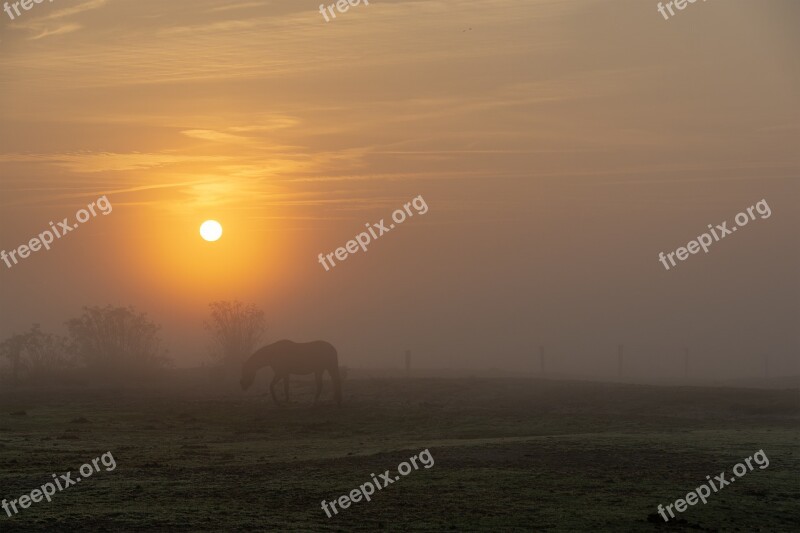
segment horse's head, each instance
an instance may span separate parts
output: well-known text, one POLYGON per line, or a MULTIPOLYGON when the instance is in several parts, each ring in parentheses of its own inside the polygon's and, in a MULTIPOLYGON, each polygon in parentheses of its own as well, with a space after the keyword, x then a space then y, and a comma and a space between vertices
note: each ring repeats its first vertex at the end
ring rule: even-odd
POLYGON ((250 388, 254 382, 257 372, 263 367, 271 364, 271 354, 267 347, 262 347, 254 352, 250 357, 246 359, 242 365, 240 384, 243 390, 246 390, 250 388))

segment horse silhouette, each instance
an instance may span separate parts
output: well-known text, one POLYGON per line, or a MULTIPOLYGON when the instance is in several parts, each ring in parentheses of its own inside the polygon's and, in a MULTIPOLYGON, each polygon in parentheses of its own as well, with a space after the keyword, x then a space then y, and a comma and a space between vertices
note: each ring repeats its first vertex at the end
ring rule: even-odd
POLYGON ((316 392, 314 403, 316 404, 321 394, 323 382, 322 378, 323 372, 327 371, 333 382, 337 406, 341 404, 341 381, 339 371, 337 350, 329 343, 324 341, 317 341, 302 343, 298 343, 288 340, 281 340, 256 350, 243 364, 242 369, 241 385, 243 390, 247 390, 252 384, 258 371, 263 367, 268 366, 272 367, 274 374, 270 387, 271 396, 277 405, 282 405, 275 394, 275 385, 283 379, 287 404, 289 400, 289 378, 290 374, 301 375, 314 374, 316 382, 316 392))

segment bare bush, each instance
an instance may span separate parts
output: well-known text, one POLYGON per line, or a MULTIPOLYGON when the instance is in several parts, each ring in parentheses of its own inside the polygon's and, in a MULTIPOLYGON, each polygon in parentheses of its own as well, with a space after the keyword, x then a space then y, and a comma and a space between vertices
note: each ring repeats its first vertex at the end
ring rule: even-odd
POLYGON ((210 303, 211 313, 210 320, 204 323, 204 327, 211 335, 213 348, 212 357, 219 362, 229 367, 238 365, 254 351, 263 338, 267 328, 264 312, 252 304, 246 305, 238 301, 218 301, 210 303))
POLYGON ((43 332, 38 324, 34 324, 28 332, 13 335, 0 344, 0 355, 9 361, 11 379, 15 384, 23 378, 36 381, 56 377, 59 373, 73 365, 73 361, 68 355, 66 340, 62 337, 43 332))
POLYGON ((88 369, 101 374, 114 375, 123 375, 129 372, 141 373, 160 369, 168 364, 167 352, 162 347, 158 334, 160 327, 148 319, 146 313, 137 313, 133 307, 94 307, 83 307, 83 314, 79 317, 66 322, 69 333, 71 350, 84 363, 88 369))

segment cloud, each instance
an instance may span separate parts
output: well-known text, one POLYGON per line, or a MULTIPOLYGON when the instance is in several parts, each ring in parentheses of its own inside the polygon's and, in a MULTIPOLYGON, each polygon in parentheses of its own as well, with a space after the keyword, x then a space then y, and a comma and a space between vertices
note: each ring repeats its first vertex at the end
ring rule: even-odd
POLYGON ((199 156, 156 153, 125 153, 89 152, 79 153, 27 154, 0 154, 0 163, 22 162, 27 163, 48 163, 60 166, 74 172, 90 173, 103 172, 141 170, 181 163, 206 163, 227 161, 231 158, 224 156, 199 156))
POLYGON ((66 24, 53 29, 47 29, 43 30, 38 34, 30 38, 32 40, 36 40, 56 35, 60 35, 70 33, 78 30, 82 28, 82 26, 78 24, 66 24))
POLYGON ((185 130, 180 133, 192 138, 217 142, 249 142, 250 138, 230 134, 212 130, 196 129, 194 130, 185 130))
POLYGON ((215 7, 209 9, 208 12, 213 13, 217 12, 228 11, 258 7, 260 8, 266 6, 265 2, 261 1, 262 2, 245 2, 231 5, 215 7))
POLYGON ((69 17, 81 13, 103 7, 108 3, 107 0, 88 0, 88 1, 77 5, 57 10, 42 18, 46 20, 51 20, 69 17))
POLYGON ((55 10, 46 10, 40 7, 36 17, 18 21, 12 28, 18 30, 26 31, 34 34, 29 40, 38 40, 49 37, 71 33, 84 28, 84 25, 76 23, 65 23, 61 20, 105 6, 108 0, 89 0, 89 1, 73 6, 55 10))

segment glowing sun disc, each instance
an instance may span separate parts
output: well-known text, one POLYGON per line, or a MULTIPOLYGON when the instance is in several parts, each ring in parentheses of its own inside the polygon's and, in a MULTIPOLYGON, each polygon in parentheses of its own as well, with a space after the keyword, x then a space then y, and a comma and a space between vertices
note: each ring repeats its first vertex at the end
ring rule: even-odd
POLYGON ((220 223, 215 220, 206 220, 200 227, 200 231, 201 237, 205 240, 210 242, 217 241, 221 236, 223 231, 220 223))

